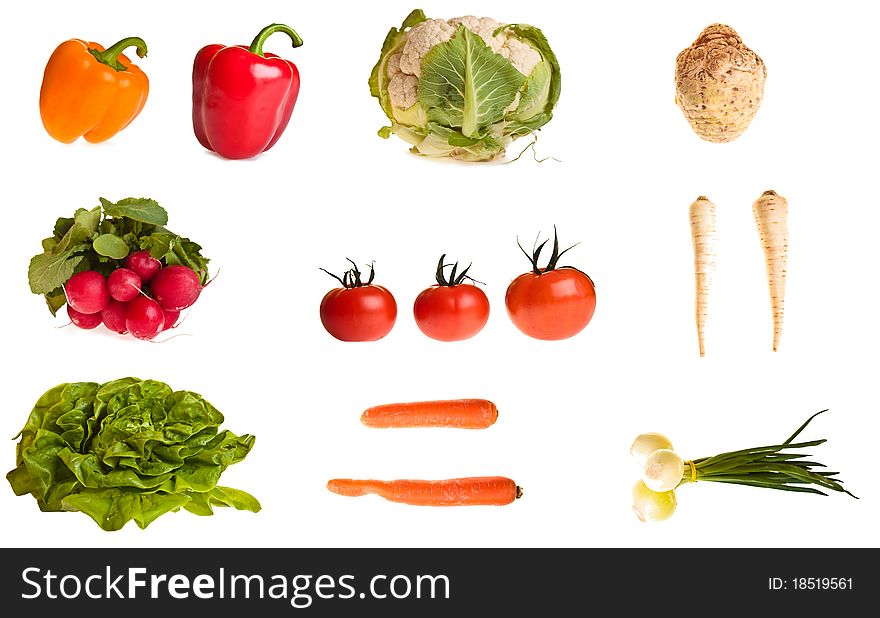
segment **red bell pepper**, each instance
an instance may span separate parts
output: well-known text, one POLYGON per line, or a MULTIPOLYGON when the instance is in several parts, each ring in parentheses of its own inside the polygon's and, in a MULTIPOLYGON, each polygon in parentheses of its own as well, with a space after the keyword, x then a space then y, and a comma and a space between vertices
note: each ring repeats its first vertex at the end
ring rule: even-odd
POLYGON ((240 159, 251 158, 271 148, 280 138, 290 119, 300 88, 299 71, 293 63, 270 53, 263 53, 262 48, 266 39, 275 32, 282 32, 290 37, 295 49, 304 43, 293 29, 281 24, 272 24, 260 31, 249 47, 239 46, 208 45, 202 48, 195 57, 193 72, 193 128, 198 141, 206 148, 228 159, 240 159))

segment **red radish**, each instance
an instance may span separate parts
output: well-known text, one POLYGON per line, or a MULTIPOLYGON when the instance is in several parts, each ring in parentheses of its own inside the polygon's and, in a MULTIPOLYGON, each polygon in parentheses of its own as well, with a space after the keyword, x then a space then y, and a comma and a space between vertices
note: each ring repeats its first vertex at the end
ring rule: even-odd
POLYGON ((131 270, 126 268, 118 268, 111 273, 107 280, 107 284, 110 296, 115 300, 124 303, 133 300, 141 291, 142 280, 138 274, 131 270))
POLYGON ((180 311, 163 310, 164 314, 164 323, 163 330, 169 330, 174 328, 180 316, 180 311))
POLYGON ((127 333, 126 320, 127 304, 116 300, 111 300, 107 307, 100 314, 105 327, 114 332, 121 334, 127 333))
POLYGON ((125 267, 136 273, 140 278, 143 283, 148 283, 153 277, 162 267, 161 262, 152 256, 150 252, 146 250, 141 250, 130 253, 125 262, 125 267))
POLYGON ((105 277, 96 271, 87 270, 74 274, 67 282, 64 288, 68 304, 76 311, 85 314, 95 314, 100 312, 106 307, 110 300, 110 296, 105 277))
POLYGON ((125 317, 126 329, 134 336, 140 339, 153 339, 164 327, 164 314, 160 305, 154 300, 145 296, 139 296, 127 305, 125 317))
POLYGON ((100 325, 102 321, 100 313, 88 314, 82 313, 73 308, 68 303, 67 310, 68 316, 74 325, 82 329, 93 329, 100 325))
POLYGON ((162 269, 153 277, 150 287, 151 294, 163 309, 167 311, 180 311, 189 307, 195 303, 202 289, 199 277, 193 269, 180 265, 171 265, 162 269))

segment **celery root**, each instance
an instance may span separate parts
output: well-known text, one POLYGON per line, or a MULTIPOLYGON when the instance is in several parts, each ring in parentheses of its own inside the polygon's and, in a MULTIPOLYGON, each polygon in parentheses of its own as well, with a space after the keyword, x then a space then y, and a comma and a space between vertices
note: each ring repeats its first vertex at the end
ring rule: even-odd
POLYGON ((675 69, 676 101, 695 133, 702 139, 717 143, 729 142, 737 138, 746 130, 759 109, 763 96, 766 67, 760 57, 745 45, 735 30, 723 24, 712 24, 705 29, 693 44, 678 55, 675 69))

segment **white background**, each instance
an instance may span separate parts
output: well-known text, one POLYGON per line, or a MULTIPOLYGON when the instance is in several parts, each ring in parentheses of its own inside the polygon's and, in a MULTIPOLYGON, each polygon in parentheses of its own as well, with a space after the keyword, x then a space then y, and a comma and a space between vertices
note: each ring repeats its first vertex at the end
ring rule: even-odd
MULTIPOLYGON (((35 501, 0 489, 0 544, 7 546, 877 546, 876 434, 877 260, 875 24, 855 3, 838 3, 833 13, 818 3, 594 3, 499 1, 425 3, 428 16, 448 18, 470 13, 541 26, 559 58, 565 78, 556 116, 541 132, 537 152, 562 159, 538 165, 527 156, 511 166, 440 163, 413 157, 400 139, 380 140, 374 132, 387 121, 366 86, 385 34, 414 8, 412 0, 376 3, 266 2, 122 3, 110 10, 63 2, 5 3, 0 28, 8 57, 0 106, 2 145, 2 401, 0 435, 14 437, 40 393, 63 381, 102 381, 133 375, 200 392, 225 413, 227 428, 258 436, 250 457, 227 471, 221 483, 253 492, 265 507, 259 515, 222 509, 212 518, 169 513, 142 532, 131 523, 121 533, 105 533, 83 514, 39 513, 35 501), (153 196, 170 212, 170 228, 201 243, 219 275, 179 329, 189 335, 154 344, 61 326, 27 286, 26 267, 57 218, 97 204, 97 197, 153 196), (249 43, 259 28, 274 21, 289 23, 306 41, 297 51, 279 34, 266 47, 298 63, 303 87, 291 124, 275 149, 253 161, 225 161, 204 151, 191 133, 191 61, 201 45, 249 43), (641 525, 630 511, 630 489, 639 474, 627 451, 638 432, 663 431, 687 459, 784 440, 812 412, 827 407, 803 438, 831 438, 814 455, 840 473, 861 501, 703 483, 680 489, 678 513, 663 524, 641 525), (147 39, 150 55, 138 62, 152 80, 147 107, 130 127, 103 145, 56 143, 41 128, 37 102, 43 68, 56 44, 78 36, 108 45, 130 34, 147 39), (674 102, 674 57, 715 21, 731 24, 768 64, 765 101, 746 135, 726 146, 703 142, 694 135, 674 102), (591 325, 574 339, 555 343, 530 340, 510 324, 502 302, 507 283, 529 267, 516 245, 557 224, 563 243, 582 243, 566 257, 597 283, 598 307, 591 325), (515 478, 526 494, 510 507, 423 508, 331 495, 323 486, 330 477, 433 478, 496 474, 515 478), (342 271, 347 257, 377 264, 377 282, 392 289, 400 308, 398 323, 387 339, 371 344, 341 344, 325 333, 318 319, 319 300, 334 284, 318 267, 342 271), (493 305, 489 324, 475 339, 453 344, 430 341, 419 332, 411 316, 412 300, 427 285, 442 251, 473 266, 493 305), (498 424, 485 431, 365 429, 358 421, 362 408, 382 402, 461 397, 489 397, 501 408, 498 424), (762 252, 750 209, 754 199, 771 187, 790 200, 790 270, 781 350, 771 353, 772 325, 762 252), (705 358, 697 356, 688 205, 703 193, 718 205, 719 259, 705 358)), ((12 440, 0 452, 6 471, 15 465, 12 440)))

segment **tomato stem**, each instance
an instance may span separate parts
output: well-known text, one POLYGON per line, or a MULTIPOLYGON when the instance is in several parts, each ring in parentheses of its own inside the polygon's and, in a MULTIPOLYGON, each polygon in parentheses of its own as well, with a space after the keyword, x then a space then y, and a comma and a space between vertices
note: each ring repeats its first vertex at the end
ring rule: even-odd
POLYGON ((463 283, 466 278, 475 283, 482 283, 467 274, 472 266, 472 262, 458 274, 459 261, 454 263, 449 277, 447 279, 444 269, 450 265, 444 263, 446 254, 440 256, 435 276, 438 285, 447 287, 451 287, 459 285, 463 283))
POLYGON ((323 268, 319 267, 320 270, 326 273, 338 281, 344 288, 349 289, 367 286, 373 282, 375 276, 374 263, 370 262, 370 271, 369 276, 366 282, 362 281, 361 272, 354 261, 349 258, 345 258, 352 264, 352 268, 344 272, 343 276, 341 277, 323 268))
POLYGON ((559 267, 558 264, 560 257, 580 243, 577 243, 561 251, 559 249, 558 235, 556 226, 554 224, 553 248, 547 266, 542 269, 537 265, 542 251, 550 239, 546 239, 535 247, 531 255, 523 248, 517 237, 517 244, 522 252, 526 255, 532 265, 533 272, 537 275, 552 271, 558 268, 570 268, 568 267, 559 267))

